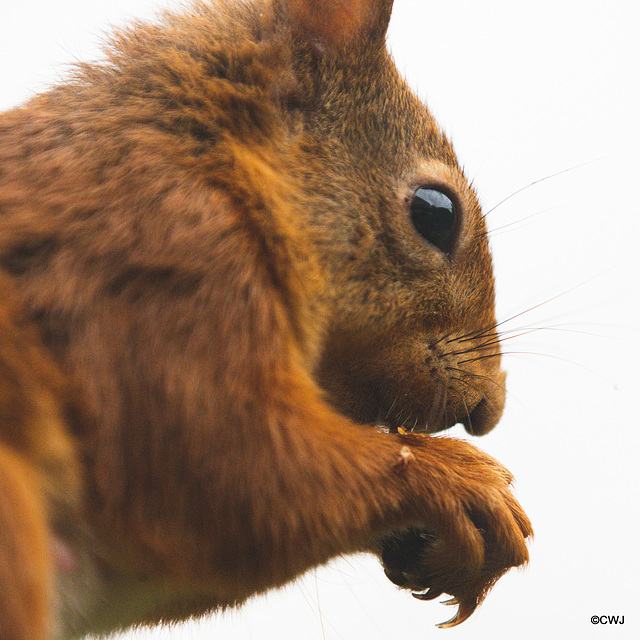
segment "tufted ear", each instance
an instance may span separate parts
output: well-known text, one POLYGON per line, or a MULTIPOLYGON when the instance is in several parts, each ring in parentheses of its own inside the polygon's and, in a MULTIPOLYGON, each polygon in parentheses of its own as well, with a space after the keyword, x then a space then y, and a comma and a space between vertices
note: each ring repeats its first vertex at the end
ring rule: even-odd
POLYGON ((289 21, 294 31, 306 39, 320 43, 333 49, 343 49, 357 41, 384 41, 392 10, 393 0, 282 0, 289 21))

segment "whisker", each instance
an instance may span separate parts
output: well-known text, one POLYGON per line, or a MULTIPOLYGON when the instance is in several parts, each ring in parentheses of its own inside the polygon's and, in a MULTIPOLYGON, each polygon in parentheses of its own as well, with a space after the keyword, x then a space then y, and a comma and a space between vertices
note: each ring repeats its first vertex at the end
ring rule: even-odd
MULTIPOLYGON (((455 377, 451 378, 459 381, 464 384, 473 391, 480 394, 485 402, 489 404, 493 410, 497 412, 499 410, 496 406, 482 391, 472 384, 467 380, 461 378, 455 377)), ((477 376, 480 377, 485 377, 483 376, 477 376)))
MULTIPOLYGON (((450 355, 462 355, 480 350, 494 347, 501 344, 505 340, 509 339, 509 336, 503 337, 505 334, 519 330, 513 329, 515 330, 509 330, 499 333, 493 333, 489 336, 487 336, 485 341, 479 344, 470 346, 456 351, 449 352, 450 355)), ((471 338, 460 340, 460 342, 469 342, 471 338)))
POLYGON ((317 572, 317 568, 314 572, 314 577, 316 594, 316 598, 318 614, 320 625, 322 637, 324 639, 326 639, 326 635, 324 625, 323 617, 320 602, 320 597, 318 585, 317 572))
MULTIPOLYGON (((452 357, 463 356, 470 353, 477 353, 491 349, 500 346, 508 341, 534 333, 545 331, 552 331, 588 335, 598 335, 591 332, 581 331, 577 329, 572 329, 561 325, 556 326, 542 327, 522 327, 518 329, 511 329, 503 331, 496 335, 493 335, 483 343, 463 349, 455 350, 448 353, 452 357)), ((462 364, 475 360, 471 359, 462 361, 458 364, 462 364)), ((489 357, 497 357, 499 353, 489 354, 489 357)), ((459 342, 468 342, 471 338, 465 338, 459 342)))
POLYGON ((503 204, 522 192, 532 187, 545 181, 563 174, 593 163, 597 161, 597 159, 591 160, 551 174, 536 180, 518 189, 489 209, 481 218, 485 218, 503 204))
MULTIPOLYGON (((457 371, 458 371, 467 376, 473 376, 490 382, 499 388, 505 391, 507 397, 515 401, 523 407, 526 411, 531 412, 530 408, 526 404, 523 400, 518 397, 507 387, 499 383, 490 377, 480 374, 473 373, 460 368, 450 368, 457 371)), ((467 380, 460 380, 471 388, 479 392, 477 388, 471 386, 467 380)), ((492 402, 485 395, 486 401, 492 402)), ((495 410, 496 409, 495 405, 491 403, 495 410)))
POLYGON ((467 342, 473 339, 481 339, 486 338, 486 341, 479 344, 471 346, 465 349, 450 352, 449 355, 462 355, 484 349, 490 348, 500 344, 503 340, 503 334, 512 331, 516 331, 515 329, 496 334, 493 327, 489 327, 480 330, 476 332, 465 334, 459 337, 455 337, 443 336, 429 346, 432 348, 441 341, 446 339, 446 343, 450 344, 454 342, 467 342))
POLYGON ((500 333, 497 338, 481 345, 477 348, 485 348, 488 346, 492 346, 499 345, 506 341, 521 337, 540 331, 545 330, 545 328, 542 327, 538 328, 528 328, 508 330, 500 333), (505 335, 509 333, 513 335, 505 335))
POLYGON ((398 397, 397 393, 387 411, 386 415, 385 416, 385 420, 389 417, 398 398, 398 397))
POLYGON ((535 356, 552 359, 564 362, 593 374, 610 384, 615 384, 613 381, 597 371, 579 363, 560 356, 538 352, 518 351, 511 352, 505 352, 501 355, 518 356, 535 356))
POLYGON ((495 232, 499 232, 532 219, 555 210, 559 209, 559 207, 549 207, 524 217, 518 220, 491 229, 487 229, 475 235, 478 239, 484 236, 489 236, 494 237, 501 234, 495 232))
POLYGON ((490 332, 493 332, 500 323, 496 323, 493 325, 480 329, 458 336, 453 337, 447 340, 446 343, 449 344, 453 342, 463 342, 483 337, 490 332))
POLYGON ((590 283, 605 274, 601 273, 587 279, 564 291, 524 310, 514 314, 504 320, 498 321, 492 325, 451 338, 447 339, 447 344, 456 341, 461 342, 468 341, 483 337, 497 329, 497 328, 550 303, 590 283))
MULTIPOLYGON (((446 367, 445 370, 450 371, 454 371, 458 372, 467 376, 471 376, 477 378, 487 381, 493 384, 497 387, 505 391, 508 391, 505 385, 501 384, 489 376, 468 371, 460 368, 454 367, 446 367)), ((473 390, 479 391, 477 388, 473 390)), ((470 383, 464 381, 468 384, 470 383)))
POLYGON ((590 279, 548 299, 511 316, 490 326, 479 331, 470 332, 459 337, 447 341, 447 344, 454 341, 463 342, 468 341, 482 337, 489 332, 493 331, 499 327, 539 308, 567 294, 590 281, 590 279))
MULTIPOLYGON (((485 342, 468 348, 450 352, 449 355, 454 356, 459 356, 467 354, 480 352, 488 349, 492 349, 496 346, 501 345, 508 341, 534 333, 545 331, 551 331, 584 335, 606 337, 611 337, 575 329, 567 328, 561 325, 556 326, 544 327, 523 327, 519 329, 512 329, 501 332, 496 337, 485 342), (507 334, 514 333, 511 335, 507 334)), ((461 361, 459 364, 475 361, 475 359, 461 361)), ((500 354, 490 354, 486 357, 496 357, 500 354)), ((460 342, 469 342, 468 338, 460 342)))
POLYGON ((430 343, 431 348, 435 347, 438 344, 444 340, 447 340, 452 335, 449 333, 445 334, 444 334, 434 342, 430 343))
POLYGON ((633 327, 626 327, 604 323, 570 322, 565 322, 546 326, 532 327, 523 326, 518 329, 506 330, 500 333, 503 335, 511 331, 548 331, 563 332, 594 337, 610 339, 620 339, 621 336, 590 331, 582 330, 577 327, 599 327, 609 329, 626 330, 633 329, 633 327))
MULTIPOLYGON (((458 394, 466 412, 469 423, 471 423, 470 412, 467 404, 462 393, 453 387, 449 386, 451 390, 458 394)), ((452 376, 451 379, 456 380, 465 384, 466 384, 464 380, 452 376)))
POLYGON ((499 357, 505 354, 497 353, 492 353, 494 354, 490 354, 482 355, 477 357, 464 360, 459 362, 460 365, 472 362, 475 362, 486 359, 499 357))
MULTIPOLYGON (((595 280, 602 277, 615 269, 617 267, 611 267, 611 268, 592 276, 561 292, 539 303, 511 316, 503 321, 496 323, 495 327, 497 327, 513 320, 523 315, 548 304, 577 290, 591 283, 595 280)), ((577 309, 573 309, 570 313, 576 313, 577 309)), ((566 314, 554 317, 561 317, 566 314)))
POLYGON ((449 422, 448 412, 447 407, 448 406, 447 402, 449 397, 449 392, 450 388, 449 384, 445 389, 445 402, 443 408, 444 409, 444 413, 445 423, 448 424, 449 422))
POLYGON ((441 411, 440 409, 439 420, 440 422, 444 416, 446 424, 448 416, 447 410, 448 392, 448 387, 447 387, 443 385, 444 389, 444 396, 441 411))
MULTIPOLYGON (((485 350, 502 344, 509 340, 525 336, 534 333, 545 331, 557 332, 608 338, 613 338, 614 336, 607 335, 566 327, 573 323, 565 323, 552 326, 542 327, 523 327, 505 330, 499 333, 495 337, 491 337, 485 342, 468 348, 450 352, 450 355, 455 356, 463 355, 477 351, 485 350)), ((460 342, 467 342, 471 339, 465 339, 460 342)))
POLYGON ((496 340, 482 345, 476 346, 472 346, 461 350, 448 352, 448 355, 453 356, 459 356, 495 348, 495 346, 501 344, 502 340, 496 340))
MULTIPOLYGON (((523 327, 519 329, 508 330, 500 333, 500 342, 502 342, 534 333, 541 332, 551 332, 568 333, 580 335, 585 335, 593 337, 610 338, 614 338, 615 336, 593 333, 594 332, 585 331, 561 325, 553 325, 555 326, 539 327, 523 327), (505 335, 512 331, 516 331, 520 332, 513 335, 505 335)), ((571 325, 571 323, 567 323, 566 324, 571 325)))
POLYGON ((427 418, 427 425, 429 422, 433 422, 433 415, 439 408, 440 399, 442 394, 443 386, 442 381, 438 385, 432 404, 429 414, 427 418))

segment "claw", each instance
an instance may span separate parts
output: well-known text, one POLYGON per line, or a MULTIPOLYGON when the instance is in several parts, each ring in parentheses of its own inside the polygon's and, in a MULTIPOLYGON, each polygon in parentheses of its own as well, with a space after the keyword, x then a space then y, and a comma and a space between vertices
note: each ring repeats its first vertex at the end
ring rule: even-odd
POLYGON ((440 596, 444 592, 437 590, 432 589, 434 588, 430 588, 422 593, 412 592, 412 596, 417 599, 423 601, 429 601, 434 599, 440 596))
MULTIPOLYGON (((458 610, 453 618, 443 623, 436 625, 439 628, 444 629, 456 626, 467 620, 476 609, 476 602, 467 603, 463 601, 460 605, 458 610)), ((449 601, 446 601, 445 604, 454 604, 449 601)))
POLYGON ((459 605, 460 604, 457 598, 453 597, 451 598, 440 602, 443 604, 449 606, 459 605))

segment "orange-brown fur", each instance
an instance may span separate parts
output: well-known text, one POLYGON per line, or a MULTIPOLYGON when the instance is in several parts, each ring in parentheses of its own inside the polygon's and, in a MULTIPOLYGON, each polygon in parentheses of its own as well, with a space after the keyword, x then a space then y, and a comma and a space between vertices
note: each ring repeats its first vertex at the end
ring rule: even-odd
POLYGON ((0 629, 2 639, 49 638, 48 621, 51 617, 52 588, 51 549, 47 531, 64 529, 64 535, 73 535, 73 530, 65 527, 65 523, 73 525, 80 502, 79 471, 76 443, 69 431, 80 415, 67 380, 50 357, 36 333, 21 311, 10 281, 0 274, 0 454, 0 588, 3 595, 0 599, 0 629))
POLYGON ((462 421, 475 434, 492 429, 502 413, 504 393, 495 328, 491 261, 479 206, 437 124, 399 77, 383 45, 391 2, 330 2, 319 21, 317 1, 264 2, 255 5, 203 4, 186 14, 166 16, 161 25, 141 24, 115 37, 106 64, 81 67, 71 80, 0 116, 0 322, 0 589, 12 597, 0 603, 0 636, 5 640, 51 639, 148 621, 178 619, 245 600, 337 555, 362 550, 378 552, 384 535, 418 524, 436 532, 442 542, 427 553, 436 589, 457 596, 464 620, 504 571, 527 561, 528 519, 510 492, 511 475, 490 457, 463 441, 403 432, 418 427, 433 432, 462 421), (451 260, 428 248, 408 222, 407 193, 427 180, 455 192, 465 219, 451 260), (127 589, 157 594, 137 611, 105 622, 108 610, 127 589), (73 559, 64 567, 56 544, 73 559))

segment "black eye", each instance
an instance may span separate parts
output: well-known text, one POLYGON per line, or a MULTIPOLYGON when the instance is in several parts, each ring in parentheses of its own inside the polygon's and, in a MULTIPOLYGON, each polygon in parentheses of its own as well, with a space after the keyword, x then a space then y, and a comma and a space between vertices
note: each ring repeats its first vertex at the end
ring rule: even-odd
POLYGON ((425 187, 420 187, 414 193, 410 207, 412 221, 417 231, 430 243, 448 254, 452 248, 457 228, 457 218, 456 209, 451 199, 441 191, 425 187))

